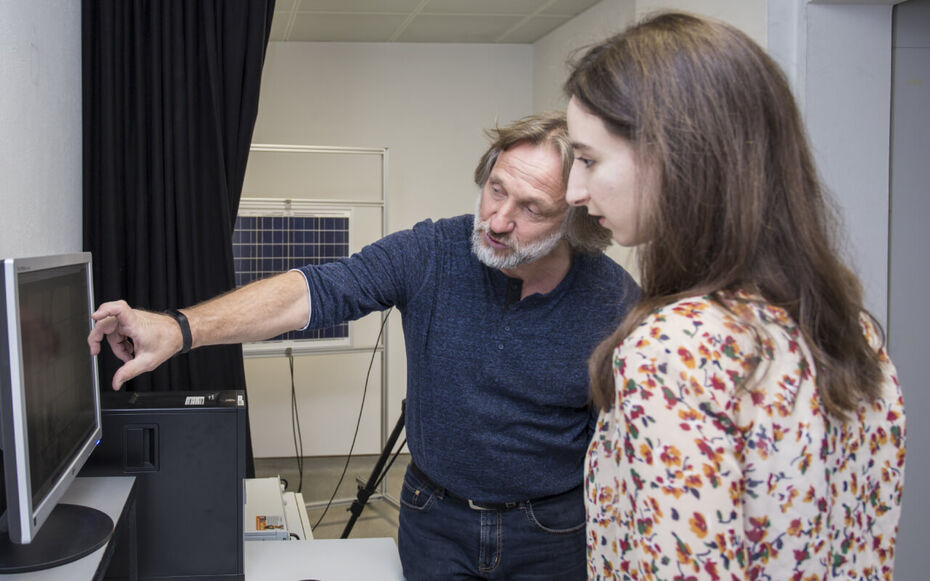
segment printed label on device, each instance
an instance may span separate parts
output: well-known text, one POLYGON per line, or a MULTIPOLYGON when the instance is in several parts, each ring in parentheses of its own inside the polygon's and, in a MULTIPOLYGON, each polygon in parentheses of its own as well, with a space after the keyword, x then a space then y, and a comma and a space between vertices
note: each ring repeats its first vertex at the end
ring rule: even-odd
POLYGON ((187 396, 185 400, 185 405, 189 406, 198 405, 204 405, 205 400, 205 396, 187 396))
POLYGON ((283 517, 275 515, 256 515, 256 530, 261 531, 261 530, 278 529, 284 529, 283 517))

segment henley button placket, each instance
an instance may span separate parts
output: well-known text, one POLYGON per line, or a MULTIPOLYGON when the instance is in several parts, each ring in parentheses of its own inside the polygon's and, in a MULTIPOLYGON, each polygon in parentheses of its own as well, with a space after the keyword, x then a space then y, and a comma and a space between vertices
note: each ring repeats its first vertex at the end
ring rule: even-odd
MULTIPOLYGON (((505 308, 504 315, 505 318, 510 315, 509 309, 519 306, 520 300, 520 295, 522 288, 522 281, 518 280, 511 280, 508 284, 508 291, 507 304, 505 308)), ((504 351, 504 343, 498 343, 498 351, 504 351)), ((510 333, 511 329, 509 325, 505 325, 503 330, 507 333, 510 333)), ((505 339, 509 339, 508 335, 505 339)))

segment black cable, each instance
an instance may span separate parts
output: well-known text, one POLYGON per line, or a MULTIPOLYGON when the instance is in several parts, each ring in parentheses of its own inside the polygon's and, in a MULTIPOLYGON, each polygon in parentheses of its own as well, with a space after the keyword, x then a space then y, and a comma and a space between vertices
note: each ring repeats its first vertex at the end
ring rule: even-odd
POLYGON ((303 466, 304 458, 303 454, 302 437, 300 426, 299 415, 295 385, 294 360, 292 349, 289 347, 285 350, 285 354, 288 358, 290 371, 291 395, 291 404, 292 434, 294 438, 294 448, 299 478, 297 492, 302 492, 303 472, 303 466))
POLYGON ((342 473, 337 483, 331 496, 318 520, 310 529, 315 530, 322 521, 336 496, 347 472, 349 464, 351 460, 358 434, 367 395, 368 385, 373 364, 379 345, 381 341, 385 326, 392 308, 390 308, 385 312, 376 342, 372 351, 372 355, 366 375, 361 403, 354 434, 342 473))

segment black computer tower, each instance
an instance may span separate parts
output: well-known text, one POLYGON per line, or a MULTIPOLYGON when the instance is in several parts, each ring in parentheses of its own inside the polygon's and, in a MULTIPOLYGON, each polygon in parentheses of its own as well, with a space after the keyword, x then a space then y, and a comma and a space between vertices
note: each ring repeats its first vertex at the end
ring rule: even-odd
MULTIPOLYGON (((81 472, 82 476, 132 475, 136 477, 138 576, 140 580, 193 580, 228 581, 244 579, 243 550, 243 483, 246 461, 246 405, 243 391, 221 391, 124 393, 120 392, 104 393, 101 401, 103 429, 102 440, 81 472)), ((107 579, 119 579, 128 575, 128 560, 116 554, 107 574, 107 579)))

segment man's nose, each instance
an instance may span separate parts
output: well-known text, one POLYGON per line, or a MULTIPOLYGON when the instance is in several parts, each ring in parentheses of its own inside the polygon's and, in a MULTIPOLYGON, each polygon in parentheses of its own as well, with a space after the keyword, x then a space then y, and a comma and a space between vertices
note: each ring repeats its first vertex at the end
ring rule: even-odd
POLYGON ((490 229, 496 233, 508 233, 515 229, 515 224, 514 213, 516 210, 516 205, 509 201, 501 205, 494 213, 491 217, 489 224, 490 229))

